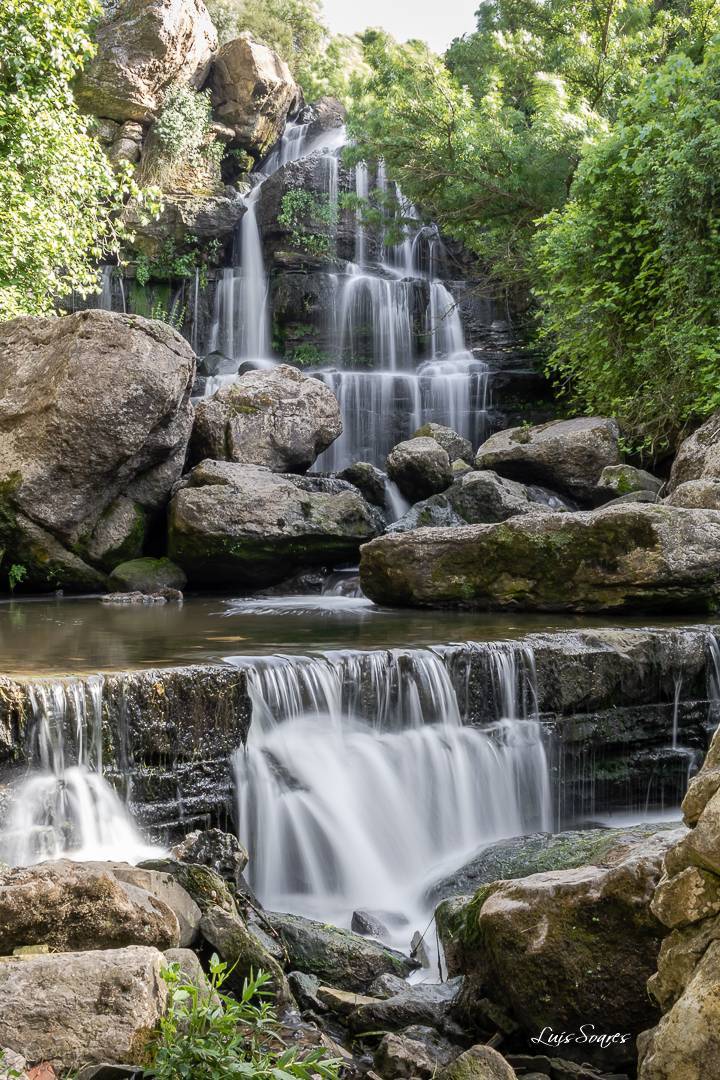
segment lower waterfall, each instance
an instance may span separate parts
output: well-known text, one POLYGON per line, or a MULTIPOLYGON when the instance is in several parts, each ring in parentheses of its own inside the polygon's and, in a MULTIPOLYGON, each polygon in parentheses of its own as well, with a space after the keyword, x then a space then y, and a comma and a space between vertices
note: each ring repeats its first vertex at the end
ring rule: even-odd
POLYGON ((314 657, 237 658, 248 671, 253 720, 247 748, 235 754, 239 835, 250 851, 249 880, 266 906, 348 924, 355 908, 384 912, 390 923, 425 917, 422 896, 429 882, 495 839, 552 827, 549 773, 540 725, 533 708, 533 667, 531 650, 507 648, 490 652, 497 720, 481 728, 466 724, 463 709, 466 647, 361 653, 341 652, 314 657))

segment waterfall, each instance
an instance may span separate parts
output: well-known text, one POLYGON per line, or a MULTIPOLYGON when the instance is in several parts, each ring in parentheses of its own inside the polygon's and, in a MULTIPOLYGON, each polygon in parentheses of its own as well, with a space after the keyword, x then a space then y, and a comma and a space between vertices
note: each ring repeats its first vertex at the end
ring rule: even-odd
POLYGON ((246 210, 239 225, 239 264, 222 271, 216 292, 215 307, 210 342, 210 351, 217 351, 237 361, 266 359, 271 355, 270 342, 270 321, 268 307, 268 282, 265 269, 261 236, 257 218, 257 206, 262 186, 261 180, 248 196, 246 210))
POLYGON ((13 791, 7 817, 0 835, 0 860, 12 865, 29 865, 43 860, 62 858, 138 861, 155 850, 144 843, 119 796, 103 776, 103 731, 102 718, 103 680, 101 676, 92 676, 84 680, 65 680, 32 685, 27 689, 31 712, 29 736, 33 768, 13 791))
POLYGON ((364 357, 384 370, 392 371, 412 366, 413 344, 411 301, 411 284, 404 281, 393 281, 369 274, 363 273, 349 276, 345 282, 342 294, 340 313, 340 354, 356 361, 364 357))
MULTIPOLYGON (((355 261, 358 266, 365 267, 367 254, 367 237, 364 222, 365 207, 360 203, 356 211, 355 246, 355 261)), ((363 162, 358 162, 355 168, 355 189, 358 200, 367 200, 369 195, 369 177, 367 164, 363 162)))
POLYGON ((497 712, 495 721, 482 727, 466 724, 462 704, 470 646, 431 649, 328 653, 315 657, 277 657, 234 661, 247 668, 254 713, 248 746, 235 755, 239 834, 251 851, 250 872, 253 887, 268 907, 330 918, 347 924, 354 908, 418 915, 424 888, 444 867, 455 868, 482 845, 503 837, 551 828, 548 770, 538 717, 524 707, 526 683, 535 671, 525 649, 512 647, 486 650, 492 670, 497 712))

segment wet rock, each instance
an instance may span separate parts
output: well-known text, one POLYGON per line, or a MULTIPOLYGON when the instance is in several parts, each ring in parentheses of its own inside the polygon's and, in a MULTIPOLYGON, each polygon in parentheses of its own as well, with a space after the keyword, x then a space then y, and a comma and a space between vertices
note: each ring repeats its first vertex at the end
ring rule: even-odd
POLYGON ((96 53, 82 71, 75 89, 76 98, 84 110, 97 116, 122 121, 133 120, 145 123, 151 120, 161 108, 165 91, 178 83, 200 87, 208 70, 212 54, 217 46, 217 35, 202 0, 122 0, 98 26, 94 36, 97 46, 96 53))
POLYGON ((192 584, 247 585, 256 587, 273 583, 306 566, 343 564, 357 558, 359 545, 377 535, 382 526, 377 515, 357 491, 346 485, 336 495, 304 489, 290 477, 280 476, 262 467, 207 461, 196 467, 171 502, 169 520, 169 555, 184 568, 192 584))
POLYGON ((18 945, 46 944, 57 950, 108 949, 131 945, 151 945, 161 949, 176 947, 181 939, 178 918, 167 902, 133 884, 122 882, 105 866, 60 860, 31 867, 0 870, 0 953, 9 953, 18 945))
POLYGON ((720 984, 720 941, 712 941, 696 967, 683 993, 653 1031, 639 1043, 640 1056, 638 1080, 714 1080, 720 1073, 718 1066, 720 1059, 720 995, 717 988, 720 984))
POLYGON ((379 918, 369 912, 357 910, 353 912, 351 923, 351 930, 356 933, 381 938, 386 937, 389 933, 388 929, 379 918))
POLYGON ((9 1046, 30 1061, 48 1061, 62 1069, 74 1069, 78 1062, 131 1064, 140 1060, 146 1051, 147 1043, 166 1007, 167 988, 160 974, 165 960, 156 948, 132 946, 127 948, 53 954, 22 959, 0 959, 0 995, 3 1005, 0 1015, 0 1045, 9 1046))
MULTIPOLYGON (((189 246, 199 241, 210 240, 224 244, 230 241, 246 210, 246 200, 236 188, 228 186, 212 194, 201 194, 197 193, 177 195, 163 192, 163 204, 158 216, 147 217, 144 206, 130 203, 124 213, 124 220, 134 235, 133 247, 150 258, 162 255, 163 247, 173 243, 176 247, 189 246)), ((233 374, 237 371, 237 362, 233 362, 231 370, 233 374)))
POLYGON ((382 1030, 398 1031, 417 1024, 442 1030, 443 1022, 450 1012, 462 985, 462 978, 455 978, 443 983, 434 984, 428 983, 406 984, 401 992, 385 999, 362 1002, 353 1010, 350 1019, 351 1030, 357 1033, 382 1030))
POLYGON ((187 585, 187 579, 183 570, 167 558, 141 558, 122 563, 114 568, 110 578, 110 587, 125 592, 139 591, 150 595, 162 593, 166 589, 181 591, 187 585))
POLYGON ((627 464, 607 466, 602 472, 598 481, 599 487, 605 487, 614 492, 617 497, 644 491, 659 494, 665 482, 646 471, 627 464))
POLYGON ((338 473, 339 478, 352 484, 359 489, 364 498, 373 505, 384 509, 386 504, 386 476, 382 471, 372 464, 365 462, 357 462, 338 473))
POLYGON ((221 47, 214 60, 210 83, 215 117, 234 130, 236 140, 245 149, 260 157, 274 145, 281 135, 289 112, 299 102, 300 92, 286 63, 271 49, 246 32, 221 47))
MULTIPOLYGON (((579 1024, 595 1024, 598 1030, 636 1034, 654 1020, 654 1010, 643 991, 648 974, 654 970, 661 929, 650 909, 650 902, 661 873, 663 856, 678 834, 663 833, 644 841, 614 865, 544 873, 514 881, 498 882, 479 891, 466 920, 466 933, 474 936, 477 966, 466 980, 461 999, 462 1010, 471 1021, 474 996, 485 996, 507 1008, 528 1036, 537 1034, 545 1026, 567 1031, 578 1030, 579 1024)), ((629 1063, 634 1052, 631 1040, 608 1047, 569 1044, 562 1049, 570 1057, 603 1065, 629 1063)))
POLYGON ((371 985, 369 989, 370 995, 377 998, 386 999, 405 992, 408 988, 408 984, 405 979, 389 973, 386 973, 379 976, 371 985))
POLYGON ((413 502, 430 497, 447 489, 452 482, 453 477, 448 454, 434 439, 417 437, 400 443, 392 449, 388 456, 386 466, 388 475, 397 485, 403 495, 413 502))
POLYGON ((280 935, 287 951, 290 964, 294 969, 318 976, 326 984, 345 990, 367 992, 376 978, 384 972, 404 977, 419 966, 401 953, 349 931, 295 915, 267 912, 267 918, 280 935))
POLYGON ((431 1027, 414 1026, 399 1034, 389 1034, 384 1036, 374 1056, 375 1067, 382 1077, 392 1080, 396 1078, 412 1078, 416 1077, 429 1080, 459 1055, 461 1049, 438 1035, 431 1027))
POLYGON ((301 1009, 319 1013, 325 1012, 327 1007, 318 995, 321 983, 316 976, 301 972, 290 972, 288 976, 288 982, 292 993, 301 1009))
POLYGON ((363 547, 359 572, 364 593, 371 599, 392 606, 468 605, 499 610, 581 611, 636 610, 708 611, 716 607, 720 598, 717 582, 720 568, 720 512, 633 504, 583 513, 528 515, 496 525, 479 525, 450 529, 423 529, 403 534, 391 533, 363 547))
POLYGON ((492 470, 509 479, 540 484, 565 494, 574 499, 594 505, 607 500, 607 490, 599 487, 600 476, 606 467, 619 465, 619 428, 614 420, 599 418, 576 418, 539 425, 508 429, 494 434, 479 448, 475 461, 476 468, 492 470))
POLYGON ((191 460, 196 463, 207 458, 264 466, 276 472, 304 472, 312 466, 317 458, 343 431, 338 402, 331 390, 321 382, 285 364, 271 369, 248 372, 234 383, 219 390, 210 398, 198 403, 191 442, 191 460))
POLYGON ((679 484, 665 500, 668 505, 690 508, 698 508, 716 510, 720 510, 720 476, 716 479, 711 478, 688 481, 679 484))
MULTIPOLYGON (((180 335, 163 323, 97 310, 90 310, 56 319, 22 317, 2 324, 0 335, 3 364, 0 373, 0 500, 3 522, 0 539, 8 561, 20 561, 23 527, 20 520, 26 518, 65 547, 84 548, 104 513, 122 494, 150 512, 161 509, 181 471, 193 417, 189 397, 194 374, 194 353, 180 335)), ((42 584, 42 566, 31 567, 32 584, 42 584)))
POLYGON ((436 423, 427 423, 421 427, 413 434, 412 438, 433 438, 448 454, 451 464, 459 460, 469 463, 473 462, 473 448, 471 442, 461 436, 450 428, 436 423))
POLYGON ((244 980, 260 970, 268 972, 272 976, 276 1001, 281 1005, 291 1004, 292 997, 282 969, 278 963, 250 932, 244 920, 236 913, 231 913, 217 907, 209 907, 203 915, 200 925, 201 934, 232 970, 228 983, 229 987, 241 990, 244 980))
POLYGON ((142 552, 147 523, 147 515, 138 504, 124 496, 119 496, 101 516, 87 544, 87 557, 90 562, 109 572, 120 563, 139 558, 142 552))
POLYGON ((669 490, 672 494, 679 486, 691 481, 720 479, 720 410, 712 416, 680 445, 671 472, 669 483, 669 490))
POLYGON ((476 1045, 461 1054, 451 1063, 438 1073, 438 1080, 515 1080, 517 1074, 505 1059, 495 1050, 488 1046, 482 1045, 476 1045))
POLYGON ((235 836, 217 829, 207 829, 192 832, 170 850, 170 856, 178 861, 207 866, 222 878, 237 886, 248 863, 248 853, 235 836))

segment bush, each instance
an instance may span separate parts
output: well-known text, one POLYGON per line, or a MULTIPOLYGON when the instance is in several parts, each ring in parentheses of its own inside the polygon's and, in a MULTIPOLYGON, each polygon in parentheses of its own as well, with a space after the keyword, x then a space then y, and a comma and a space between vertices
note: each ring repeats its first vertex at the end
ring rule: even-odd
POLYGON ((291 231, 291 243, 296 247, 312 255, 321 257, 329 254, 332 242, 331 232, 336 223, 337 214, 328 197, 317 196, 302 189, 291 189, 284 194, 277 223, 291 231))
POLYGON ((169 1006, 152 1049, 152 1063, 145 1075, 160 1080, 226 1080, 233 1077, 255 1078, 259 1080, 308 1080, 316 1076, 324 1080, 337 1080, 340 1062, 330 1057, 323 1048, 300 1053, 297 1049, 287 1047, 282 1040, 276 1015, 268 999, 270 976, 262 972, 246 980, 239 1000, 222 994, 221 989, 229 974, 227 967, 215 954, 210 961, 209 992, 185 981, 177 964, 171 966, 163 973, 169 987, 169 1006))

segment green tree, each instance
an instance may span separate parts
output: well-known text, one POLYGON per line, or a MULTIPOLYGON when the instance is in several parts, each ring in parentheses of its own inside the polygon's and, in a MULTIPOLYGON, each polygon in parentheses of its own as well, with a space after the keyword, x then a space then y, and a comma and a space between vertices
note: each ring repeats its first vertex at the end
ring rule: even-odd
POLYGON ((51 312, 58 297, 74 289, 85 295, 97 288, 96 262, 118 247, 116 215, 131 185, 126 175, 114 173, 90 129, 90 122, 80 115, 72 99, 71 81, 93 50, 88 28, 100 9, 94 0, 4 0, 0 28, 0 202, 3 224, 0 234, 0 318, 51 312))
POLYGON ((688 56, 675 56, 648 78, 622 109, 616 126, 583 157, 567 207, 546 217, 536 243, 545 335, 552 350, 549 368, 573 403, 586 411, 617 415, 651 453, 672 446, 688 425, 720 407, 720 146, 720 41, 708 46, 703 64, 696 66, 688 56))

